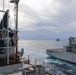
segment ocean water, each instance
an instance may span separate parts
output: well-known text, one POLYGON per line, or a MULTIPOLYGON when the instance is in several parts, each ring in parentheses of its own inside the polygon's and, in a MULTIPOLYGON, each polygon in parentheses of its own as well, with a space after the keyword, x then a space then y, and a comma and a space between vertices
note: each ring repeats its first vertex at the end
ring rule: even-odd
MULTIPOLYGON (((48 40, 19 40, 19 45, 18 43, 19 47, 19 50, 21 50, 21 48, 24 48, 24 57, 27 58, 28 56, 29 55, 32 62, 31 63, 36 61, 33 59, 36 59, 40 62, 44 61, 47 65, 45 65, 48 71, 49 69, 50 71, 50 65, 52 67, 50 63, 51 62, 53 62, 61 64, 66 64, 70 66, 75 68, 75 66, 66 62, 56 59, 53 59, 46 54, 46 49, 55 48, 61 48, 69 42, 65 41, 61 41, 49 40, 48 40)), ((8 74, 11 75, 21 75, 22 73, 23 72, 19 72, 14 74, 15 73, 12 74, 8 74)), ((63 75, 65 75, 64 73, 63 75)), ((71 71, 71 70, 70 69, 70 71, 71 71)), ((59 70, 59 72, 60 72, 60 71, 59 70)))
POLYGON ((46 49, 57 48, 61 48, 69 42, 65 41, 61 41, 49 40, 48 40, 19 40, 19 50, 22 48, 24 48, 24 56, 26 59, 29 54, 31 60, 37 59, 38 60, 43 60, 47 58, 48 56, 46 53, 46 49))
POLYGON ((32 57, 37 58, 35 57, 40 58, 46 58, 47 54, 46 56, 46 49, 57 48, 61 48, 68 43, 65 41, 61 41, 47 40, 19 40, 19 50, 22 48, 24 48, 24 56, 27 57, 25 56, 30 55, 30 57, 32 57))
POLYGON ((24 48, 24 57, 27 58, 28 58, 28 54, 29 55, 31 63, 34 64, 35 63, 35 59, 37 59, 37 62, 41 64, 43 63, 43 61, 47 63, 53 62, 61 64, 66 64, 74 68, 76 68, 76 65, 71 64, 57 59, 53 59, 46 54, 46 49, 57 48, 64 48, 62 47, 68 44, 68 41, 63 41, 49 40, 19 40, 19 50, 21 50, 21 48, 24 48))

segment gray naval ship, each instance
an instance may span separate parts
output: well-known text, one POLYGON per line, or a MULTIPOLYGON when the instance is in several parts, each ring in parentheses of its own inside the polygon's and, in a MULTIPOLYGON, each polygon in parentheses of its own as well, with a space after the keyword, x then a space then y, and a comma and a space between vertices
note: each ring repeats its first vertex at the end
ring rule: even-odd
POLYGON ((67 40, 69 40, 69 43, 65 46, 63 46, 63 48, 52 49, 48 49, 46 50, 46 54, 51 56, 52 57, 56 58, 67 61, 73 63, 75 63, 76 65, 76 37, 71 37, 67 40))

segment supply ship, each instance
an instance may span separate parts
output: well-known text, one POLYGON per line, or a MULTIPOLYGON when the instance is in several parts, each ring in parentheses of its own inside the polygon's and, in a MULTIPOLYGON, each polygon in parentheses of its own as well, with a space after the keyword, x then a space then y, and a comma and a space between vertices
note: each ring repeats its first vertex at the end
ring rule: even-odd
POLYGON ((52 57, 60 59, 66 61, 73 63, 75 63, 76 65, 76 37, 71 37, 67 40, 69 40, 69 43, 65 46, 63 46, 63 48, 52 49, 48 49, 46 50, 46 54, 52 57))
POLYGON ((9 27, 10 25, 9 20, 10 16, 9 12, 10 10, 9 9, 5 10, 0 10, 1 13, 0 14, 3 13, 3 15, 1 19, 0 20, 0 73, 3 72, 7 72, 8 71, 17 69, 22 67, 23 66, 21 62, 20 61, 21 58, 23 54, 23 49, 20 53, 18 50, 18 6, 19 0, 12 0, 8 3, 12 4, 11 3, 15 5, 14 10, 16 11, 14 11, 16 15, 15 16, 15 29, 13 29, 9 27))

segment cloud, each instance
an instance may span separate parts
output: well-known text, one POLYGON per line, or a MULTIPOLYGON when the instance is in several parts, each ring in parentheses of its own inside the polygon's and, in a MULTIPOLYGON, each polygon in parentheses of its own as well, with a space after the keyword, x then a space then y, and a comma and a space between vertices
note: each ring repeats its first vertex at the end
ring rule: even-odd
MULTIPOLYGON (((31 10, 35 11, 33 16, 30 14, 31 15, 28 14, 30 18, 30 15, 32 16, 31 17, 36 21, 30 24, 32 25, 28 25, 28 29, 27 27, 25 27, 26 29, 25 30, 30 32, 31 36, 35 31, 36 32, 38 36, 39 34, 41 38, 41 34, 46 38, 48 39, 49 38, 47 37, 51 38, 53 37, 53 38, 57 37, 66 38, 73 35, 75 36, 76 28, 76 21, 75 23, 76 19, 76 14, 75 16, 76 10, 76 0, 71 0, 73 1, 69 0, 53 0, 52 5, 51 4, 48 0, 46 3, 46 0, 44 0, 43 3, 45 2, 44 6, 43 4, 42 7, 38 13, 38 8, 36 12, 35 8, 31 10), (38 16, 34 16, 36 14, 38 14, 38 16), (33 33, 29 31, 34 31, 33 33), (47 31, 46 32, 46 33, 43 32, 47 31), (49 37, 51 36, 49 35, 51 35, 53 36, 49 37), (41 30, 41 33, 40 32, 41 30), (52 34, 55 34, 53 35, 52 34)), ((29 7, 31 7, 30 5, 29 7)))
POLYGON ((27 25, 29 26, 30 24, 32 25, 32 24, 40 22, 41 21, 49 20, 49 15, 51 20, 55 14, 56 15, 57 14, 57 11, 56 10, 59 8, 59 6, 58 3, 56 4, 56 2, 53 1, 53 0, 47 0, 47 3, 46 0, 43 1, 43 0, 34 0, 29 2, 29 4, 27 0, 25 1, 25 4, 22 3, 20 4, 20 13, 22 11, 22 14, 24 14, 25 17, 25 22, 26 24, 25 24, 25 27, 27 25), (35 2, 37 2, 35 3, 35 2), (54 3, 52 4, 52 3, 54 3), (53 4, 54 4, 54 5, 53 4), (25 7, 25 8, 24 8, 25 7), (27 22, 26 22, 27 21, 27 22), (29 24, 28 24, 29 23, 29 24))
MULTIPOLYGON (((76 32, 75 34, 76 30, 76 0, 20 0, 19 5, 19 29, 20 33, 19 34, 20 38, 31 39, 48 39, 60 37, 61 38, 66 38, 70 36, 76 36, 76 32)), ((13 6, 10 7, 13 8, 13 6)))

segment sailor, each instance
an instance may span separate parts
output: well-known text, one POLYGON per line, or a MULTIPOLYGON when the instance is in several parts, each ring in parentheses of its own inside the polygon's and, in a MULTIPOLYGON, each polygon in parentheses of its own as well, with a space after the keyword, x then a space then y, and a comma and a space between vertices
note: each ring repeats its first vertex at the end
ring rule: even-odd
POLYGON ((12 29, 9 33, 9 37, 11 38, 11 45, 14 46, 13 38, 14 34, 13 30, 12 29))
POLYGON ((6 35, 6 29, 3 27, 1 34, 2 34, 2 39, 6 38, 7 33, 6 35))
POLYGON ((16 35, 16 31, 14 31, 13 41, 16 46, 16 39, 17 39, 16 35))

